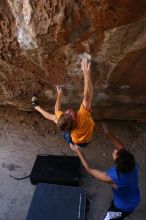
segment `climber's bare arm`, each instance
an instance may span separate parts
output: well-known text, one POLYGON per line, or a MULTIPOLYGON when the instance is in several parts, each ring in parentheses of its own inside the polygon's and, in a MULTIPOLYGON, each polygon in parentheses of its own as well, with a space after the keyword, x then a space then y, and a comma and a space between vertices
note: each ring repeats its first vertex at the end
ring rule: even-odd
POLYGON ((62 95, 62 88, 58 86, 56 87, 57 91, 57 97, 55 105, 55 113, 57 111, 61 111, 61 107, 62 95))
POLYGON ((90 75, 91 74, 91 70, 90 68, 91 64, 90 61, 86 60, 88 59, 83 59, 81 63, 81 68, 83 72, 84 78, 84 93, 83 104, 85 108, 89 110, 91 109, 91 105, 93 93, 93 88, 90 75))

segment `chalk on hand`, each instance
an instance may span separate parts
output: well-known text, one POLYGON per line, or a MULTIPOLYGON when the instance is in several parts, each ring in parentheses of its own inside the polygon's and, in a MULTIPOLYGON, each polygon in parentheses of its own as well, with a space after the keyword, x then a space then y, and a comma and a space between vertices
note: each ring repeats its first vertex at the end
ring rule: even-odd
POLYGON ((83 59, 88 59, 86 60, 91 61, 91 55, 89 53, 85 52, 85 53, 79 55, 80 58, 83 59))

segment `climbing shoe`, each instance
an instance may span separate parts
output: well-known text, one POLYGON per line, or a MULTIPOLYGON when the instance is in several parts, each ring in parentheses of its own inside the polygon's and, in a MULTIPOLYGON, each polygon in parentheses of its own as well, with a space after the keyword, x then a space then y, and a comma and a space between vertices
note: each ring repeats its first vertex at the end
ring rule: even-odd
POLYGON ((31 100, 32 104, 32 107, 35 108, 37 106, 39 106, 38 98, 35 96, 33 96, 31 100))

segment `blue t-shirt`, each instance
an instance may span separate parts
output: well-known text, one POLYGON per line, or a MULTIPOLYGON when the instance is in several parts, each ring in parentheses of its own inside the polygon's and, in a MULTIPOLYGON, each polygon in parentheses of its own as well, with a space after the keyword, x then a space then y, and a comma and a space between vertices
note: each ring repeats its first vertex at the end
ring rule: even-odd
POLYGON ((113 199, 115 207, 116 207, 123 210, 124 211, 130 212, 134 210, 138 204, 140 200, 140 194, 138 184, 138 167, 136 164, 134 168, 131 172, 125 173, 123 173, 117 170, 115 166, 114 166, 107 170, 107 174, 117 186, 118 188, 116 189, 112 188, 113 194, 113 199))

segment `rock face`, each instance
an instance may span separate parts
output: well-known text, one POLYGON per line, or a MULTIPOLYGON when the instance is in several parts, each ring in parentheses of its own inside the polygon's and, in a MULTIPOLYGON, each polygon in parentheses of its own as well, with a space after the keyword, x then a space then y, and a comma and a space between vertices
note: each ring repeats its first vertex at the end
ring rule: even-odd
POLYGON ((0 0, 0 104, 4 105, 8 104, 13 105, 22 110, 28 111, 32 111, 30 100, 32 95, 36 94, 42 103, 48 110, 52 110, 56 97, 56 84, 62 85, 64 91, 63 104, 76 107, 81 103, 83 96, 83 76, 80 67, 81 58, 85 55, 91 54, 92 59, 92 78, 94 89, 93 109, 97 119, 105 118, 120 119, 146 119, 146 16, 146 0, 81 0, 77 1, 73 0, 7 0, 0 0))

